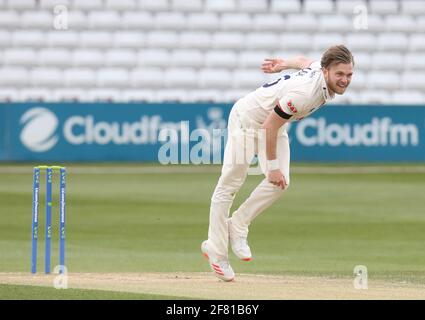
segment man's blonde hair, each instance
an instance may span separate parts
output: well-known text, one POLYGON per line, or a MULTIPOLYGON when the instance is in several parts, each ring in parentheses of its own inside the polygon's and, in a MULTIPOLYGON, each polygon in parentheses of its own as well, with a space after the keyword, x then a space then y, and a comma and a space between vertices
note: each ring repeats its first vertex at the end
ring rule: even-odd
POLYGON ((329 48, 323 53, 321 60, 321 66, 325 68, 329 68, 331 66, 335 64, 344 63, 346 64, 351 63, 354 65, 354 58, 351 52, 343 45, 337 45, 329 48))

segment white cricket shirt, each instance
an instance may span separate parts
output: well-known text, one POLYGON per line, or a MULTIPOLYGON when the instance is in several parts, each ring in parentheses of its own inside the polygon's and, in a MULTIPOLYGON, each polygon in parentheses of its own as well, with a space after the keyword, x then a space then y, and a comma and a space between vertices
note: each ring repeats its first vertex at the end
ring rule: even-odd
POLYGON ((288 122, 300 120, 309 115, 333 98, 329 94, 326 82, 319 61, 311 63, 309 68, 303 69, 288 75, 282 77, 273 82, 268 83, 243 97, 238 102, 238 113, 246 117, 260 125, 265 121, 270 112, 272 112, 277 105, 289 116, 288 122))

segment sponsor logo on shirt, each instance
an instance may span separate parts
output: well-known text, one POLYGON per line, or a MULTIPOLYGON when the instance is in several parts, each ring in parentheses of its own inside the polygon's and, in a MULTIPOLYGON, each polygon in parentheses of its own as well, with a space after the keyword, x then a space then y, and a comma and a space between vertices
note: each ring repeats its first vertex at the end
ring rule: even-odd
POLYGON ((287 102, 287 105, 289 108, 293 113, 297 113, 298 111, 295 107, 295 105, 294 107, 291 100, 287 102))

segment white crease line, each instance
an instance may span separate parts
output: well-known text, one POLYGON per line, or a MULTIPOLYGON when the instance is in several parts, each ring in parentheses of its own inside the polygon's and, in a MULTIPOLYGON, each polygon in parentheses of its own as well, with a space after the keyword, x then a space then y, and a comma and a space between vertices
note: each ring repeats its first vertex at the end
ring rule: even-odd
MULTIPOLYGON (((173 167, 172 164, 167 166, 139 167, 126 168, 115 167, 68 167, 68 173, 73 174, 91 174, 95 175, 102 174, 104 175, 109 174, 129 175, 136 174, 207 174, 211 173, 216 174, 220 173, 221 167, 217 166, 206 167, 206 166, 199 167, 195 166, 180 167, 173 167)), ((398 174, 405 174, 425 173, 425 166, 366 166, 361 166, 357 167, 353 166, 345 167, 295 167, 291 167, 291 173, 296 174, 387 174, 391 173, 398 174)), ((0 174, 32 174, 32 167, 12 166, 0 166, 0 174)))

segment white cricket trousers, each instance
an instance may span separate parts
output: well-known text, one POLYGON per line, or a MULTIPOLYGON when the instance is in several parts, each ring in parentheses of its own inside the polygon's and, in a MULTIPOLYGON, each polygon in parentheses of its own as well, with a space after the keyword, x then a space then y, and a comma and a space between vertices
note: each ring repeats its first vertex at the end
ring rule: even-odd
MULTIPOLYGON (((247 237, 249 224, 262 212, 283 194, 284 190, 267 181, 267 163, 264 130, 260 130, 261 124, 255 122, 240 112, 242 102, 240 99, 233 107, 230 114, 228 124, 228 137, 224 155, 224 159, 221 174, 211 200, 208 241, 215 253, 223 258, 228 258, 228 220, 232 204, 236 194, 245 181, 252 159, 257 155, 262 172, 266 177, 256 188, 246 200, 232 215, 232 224, 239 236, 247 237)), ((280 168, 289 187, 289 172, 290 154, 289 139, 286 131, 283 127, 277 139, 277 156, 280 168)))

